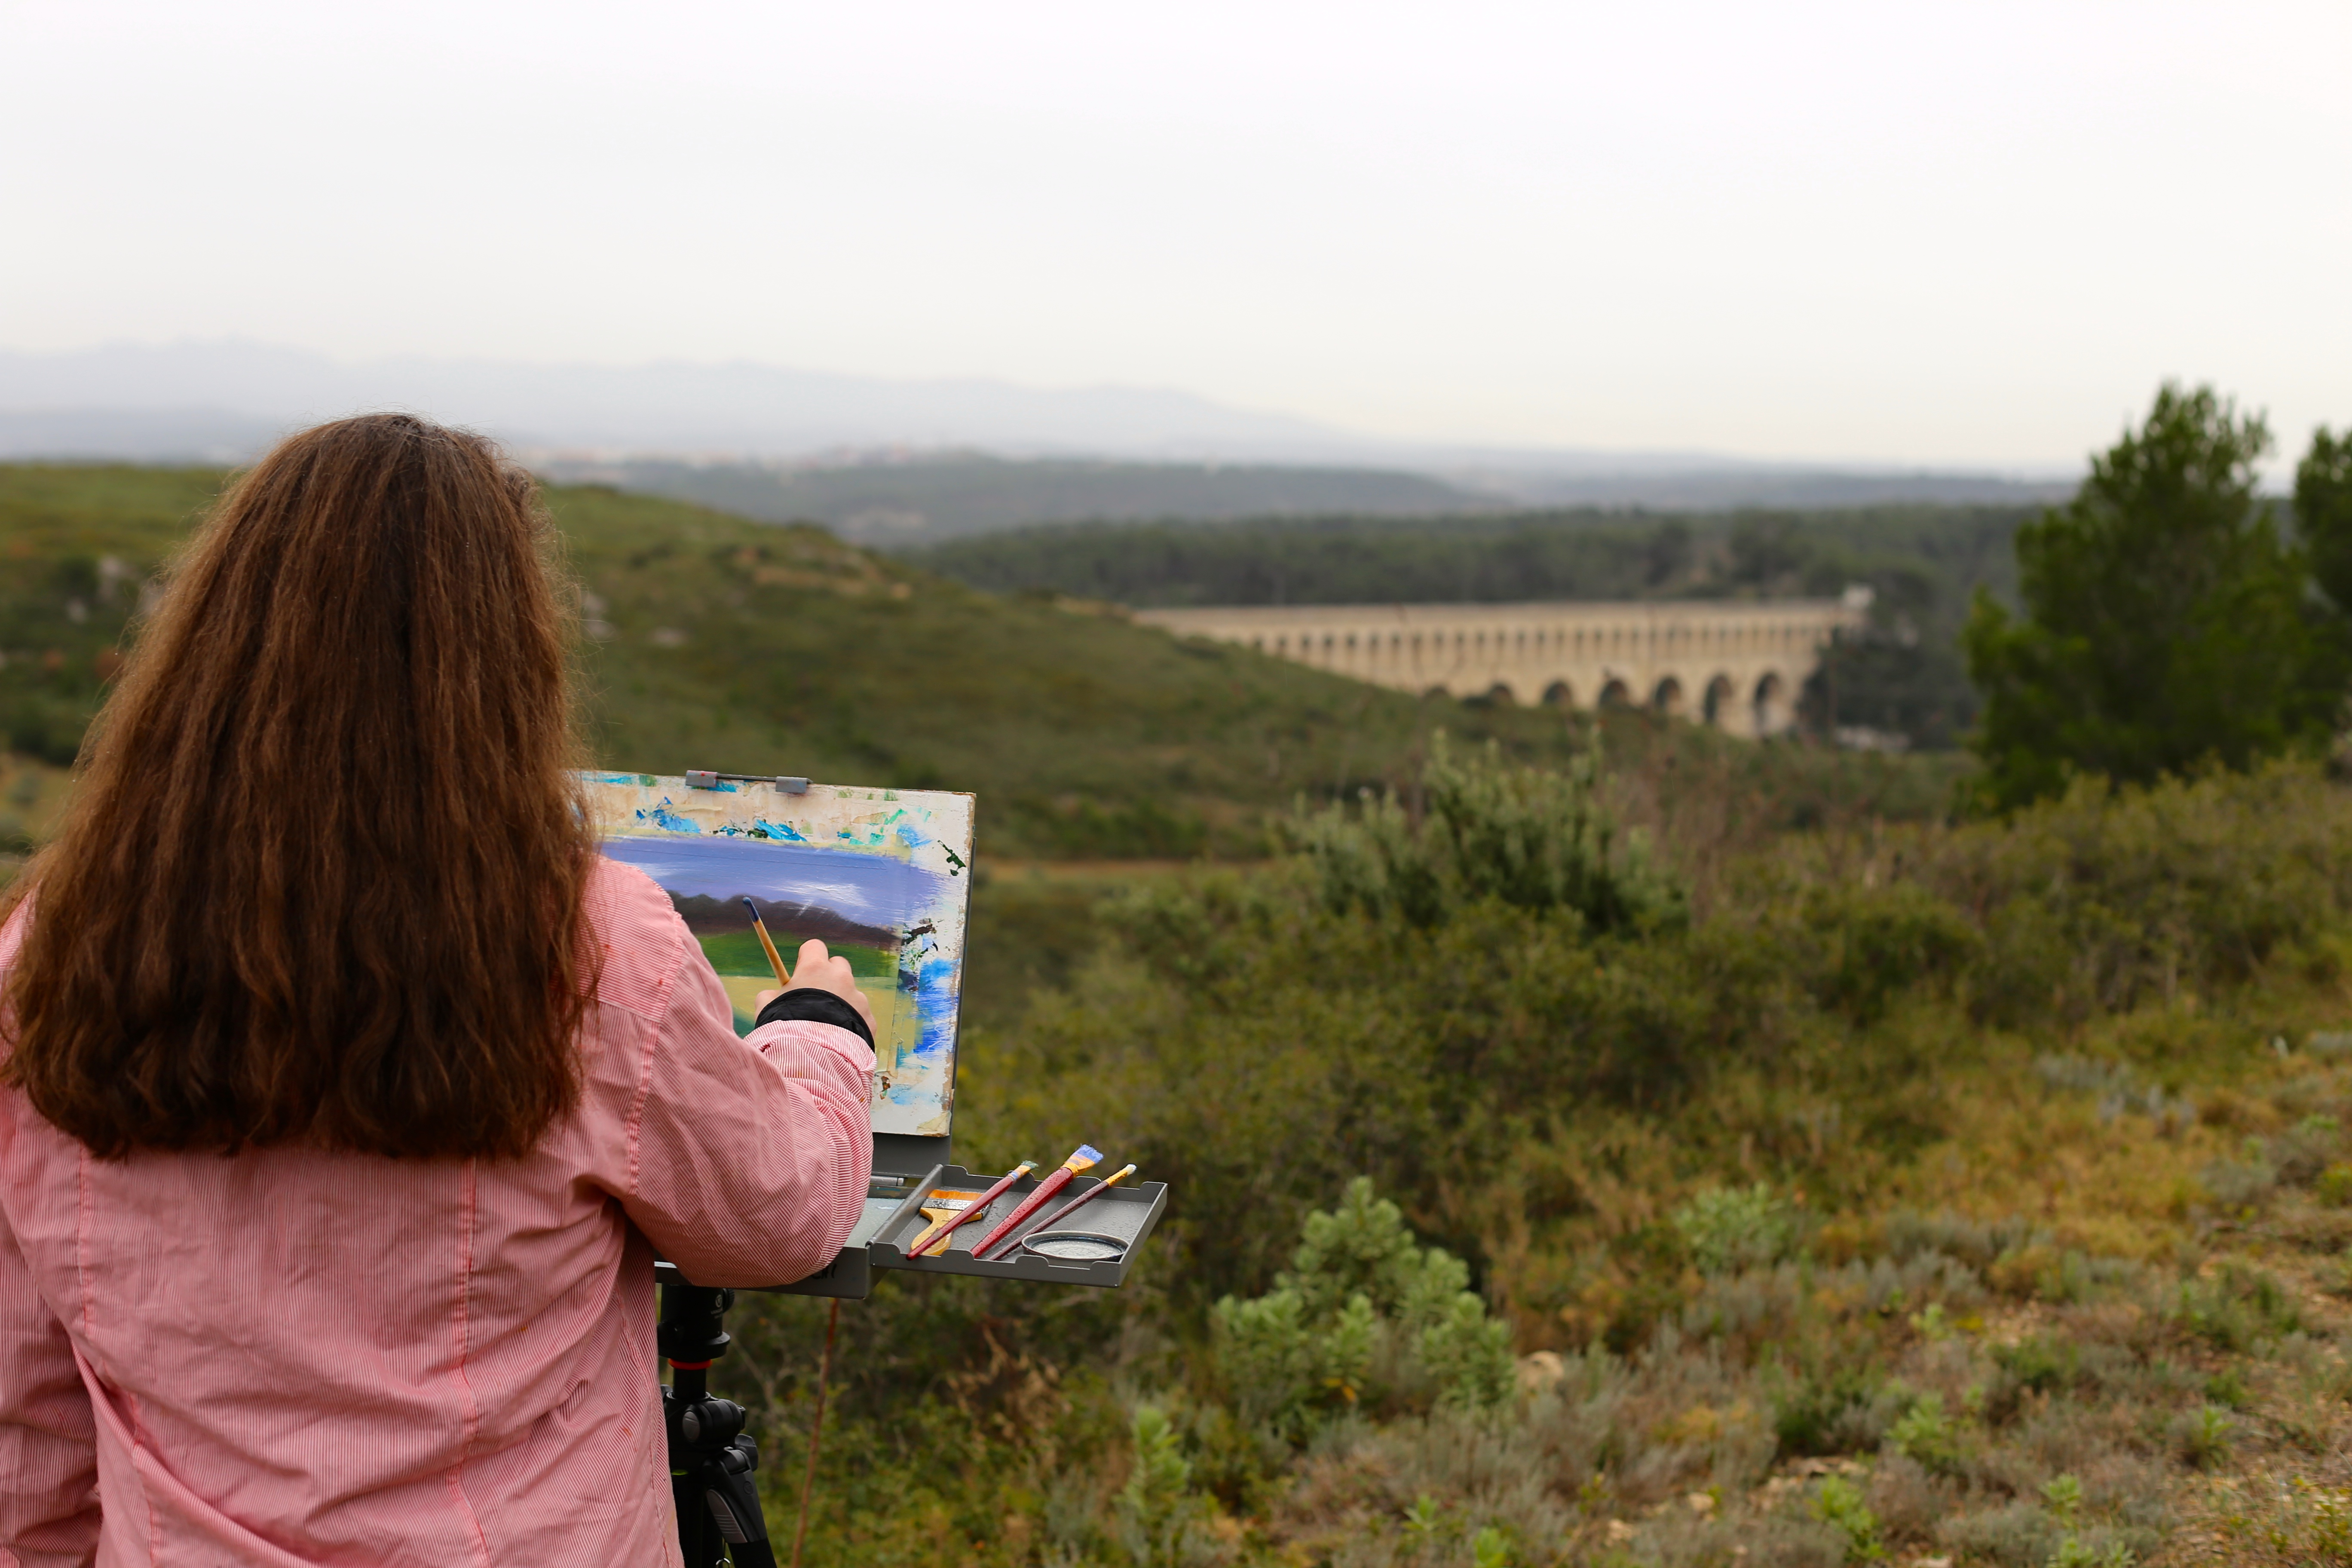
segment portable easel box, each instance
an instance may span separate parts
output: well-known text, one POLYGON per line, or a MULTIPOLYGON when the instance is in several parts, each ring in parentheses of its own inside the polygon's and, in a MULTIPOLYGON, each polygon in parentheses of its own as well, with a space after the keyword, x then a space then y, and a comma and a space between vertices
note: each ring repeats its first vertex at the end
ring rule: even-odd
POLYGON ((877 1071, 868 1108, 875 1157, 865 1208, 842 1251, 818 1274, 769 1289, 855 1300, 869 1295, 877 1268, 1117 1289, 1123 1283, 1167 1205, 1164 1183, 1114 1186, 1090 1200, 1066 1227, 1103 1240, 1061 1249, 1098 1255, 1051 1257, 1055 1241, 1027 1247, 1055 1211, 1102 1184, 1093 1175, 1077 1175, 986 1259, 970 1253, 1051 1171, 1025 1175, 950 1235, 945 1254, 916 1258, 905 1250, 929 1224, 921 1205, 934 1191, 983 1192, 998 1180, 953 1163, 951 1139, 957 1034, 970 900, 974 797, 971 794, 825 785, 804 778, 689 772, 680 776, 598 772, 583 775, 589 812, 605 855, 643 869, 667 892, 728 991, 740 1033, 752 1026, 758 993, 775 979, 741 903, 748 898, 781 947, 814 936, 848 959, 875 1005, 877 1071))

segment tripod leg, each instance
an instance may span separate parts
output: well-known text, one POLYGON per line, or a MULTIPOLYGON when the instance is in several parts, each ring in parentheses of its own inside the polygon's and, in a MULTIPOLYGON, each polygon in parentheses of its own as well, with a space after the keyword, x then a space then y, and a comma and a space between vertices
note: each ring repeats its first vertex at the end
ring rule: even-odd
POLYGON ((768 1534, 753 1477, 757 1463, 757 1445, 750 1436, 738 1436, 729 1449, 702 1462, 698 1478, 709 1515, 719 1535, 724 1539, 733 1568, 776 1568, 776 1560, 768 1534))
POLYGON ((699 1288, 677 1280, 665 1283, 659 1334, 661 1353, 672 1363, 673 1377, 663 1396, 677 1531, 685 1568, 718 1568, 730 1561, 739 1568, 776 1568, 753 1477, 758 1462, 757 1442, 742 1432, 746 1413, 740 1405, 708 1393, 708 1369, 730 1343, 722 1319, 733 1299, 731 1290, 699 1288))

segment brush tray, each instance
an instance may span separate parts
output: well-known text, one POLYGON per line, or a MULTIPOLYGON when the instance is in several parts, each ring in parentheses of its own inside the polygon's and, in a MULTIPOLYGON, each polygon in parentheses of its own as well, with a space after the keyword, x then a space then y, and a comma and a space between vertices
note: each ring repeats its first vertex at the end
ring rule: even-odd
POLYGON ((949 1251, 938 1257, 909 1258, 904 1250, 932 1223, 920 1211, 921 1199, 939 1187, 983 1191, 1000 1178, 971 1173, 958 1165, 942 1165, 924 1178, 893 1215, 872 1232, 866 1249, 871 1268, 1113 1288, 1122 1285, 1166 1205, 1168 1188, 1162 1182, 1113 1186, 1052 1228, 1111 1237, 1124 1243, 1124 1251, 1115 1258, 1072 1260, 1043 1257, 1023 1250, 1023 1237, 1039 1229, 1069 1201, 1104 1184, 1088 1174, 1075 1177, 983 1258, 974 1258, 970 1250, 1039 1185, 1044 1174, 1026 1177, 998 1196, 982 1215, 967 1221, 949 1237, 949 1251))

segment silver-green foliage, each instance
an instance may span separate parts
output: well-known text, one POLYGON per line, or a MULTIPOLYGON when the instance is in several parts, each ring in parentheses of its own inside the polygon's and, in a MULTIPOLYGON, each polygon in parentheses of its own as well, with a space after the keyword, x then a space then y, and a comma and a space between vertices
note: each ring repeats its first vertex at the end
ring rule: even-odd
POLYGON ((1881 1537, 1881 1523, 1874 1511, 1867 1506, 1862 1490, 1851 1482, 1835 1476, 1824 1478, 1810 1509, 1815 1518, 1837 1531, 1844 1539, 1847 1563, 1869 1563, 1882 1560, 1886 1554, 1881 1537))
POLYGON ((1759 1183, 1749 1188, 1709 1188, 1694 1196, 1672 1213, 1671 1221, 1700 1269, 1709 1275, 1769 1265, 1788 1255, 1795 1242, 1795 1228, 1787 1205, 1773 1194, 1768 1184, 1759 1183))
POLYGON ((1136 1409, 1132 1421, 1134 1464, 1118 1503, 1120 1540, 1137 1568, 1199 1568, 1216 1558, 1214 1544, 1204 1526, 1209 1507, 1191 1490, 1192 1469, 1176 1432, 1163 1411, 1147 1405, 1136 1409))
POLYGON ((1309 1215, 1292 1265, 1265 1297, 1221 1300, 1213 1315, 1219 1364, 1238 1412, 1245 1420, 1297 1441, 1330 1412, 1358 1404, 1368 1387, 1382 1343, 1402 1362, 1428 1376, 1442 1404, 1477 1411, 1504 1405, 1516 1386, 1508 1325, 1489 1317, 1483 1300, 1470 1290, 1467 1266, 1439 1247, 1420 1247, 1396 1205, 1378 1197, 1369 1178, 1357 1178, 1332 1212, 1309 1215))
POLYGON ((1653 860, 1642 834, 1622 830, 1599 795, 1596 758, 1588 752, 1559 771, 1508 766, 1493 747, 1465 756, 1452 750, 1440 734, 1421 773, 1422 812, 1414 815, 1393 793, 1366 801, 1358 814, 1339 806, 1300 816, 1295 832, 1328 904, 1339 910, 1360 907, 1376 914, 1394 913, 1418 927, 1439 925, 1456 908, 1487 900, 1530 910, 1572 910, 1594 931, 1638 931, 1681 924, 1687 915, 1685 893, 1653 860))

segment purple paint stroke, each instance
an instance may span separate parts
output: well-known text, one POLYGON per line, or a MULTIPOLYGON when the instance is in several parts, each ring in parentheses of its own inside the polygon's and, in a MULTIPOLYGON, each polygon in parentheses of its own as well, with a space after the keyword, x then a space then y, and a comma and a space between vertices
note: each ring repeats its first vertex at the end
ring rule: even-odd
POLYGON ((901 930, 926 918, 937 918, 954 884, 946 877, 892 857, 741 837, 695 838, 625 835, 604 839, 602 848, 606 857, 639 868, 671 894, 730 899, 749 895, 772 903, 804 903, 827 909, 859 925, 901 930))

